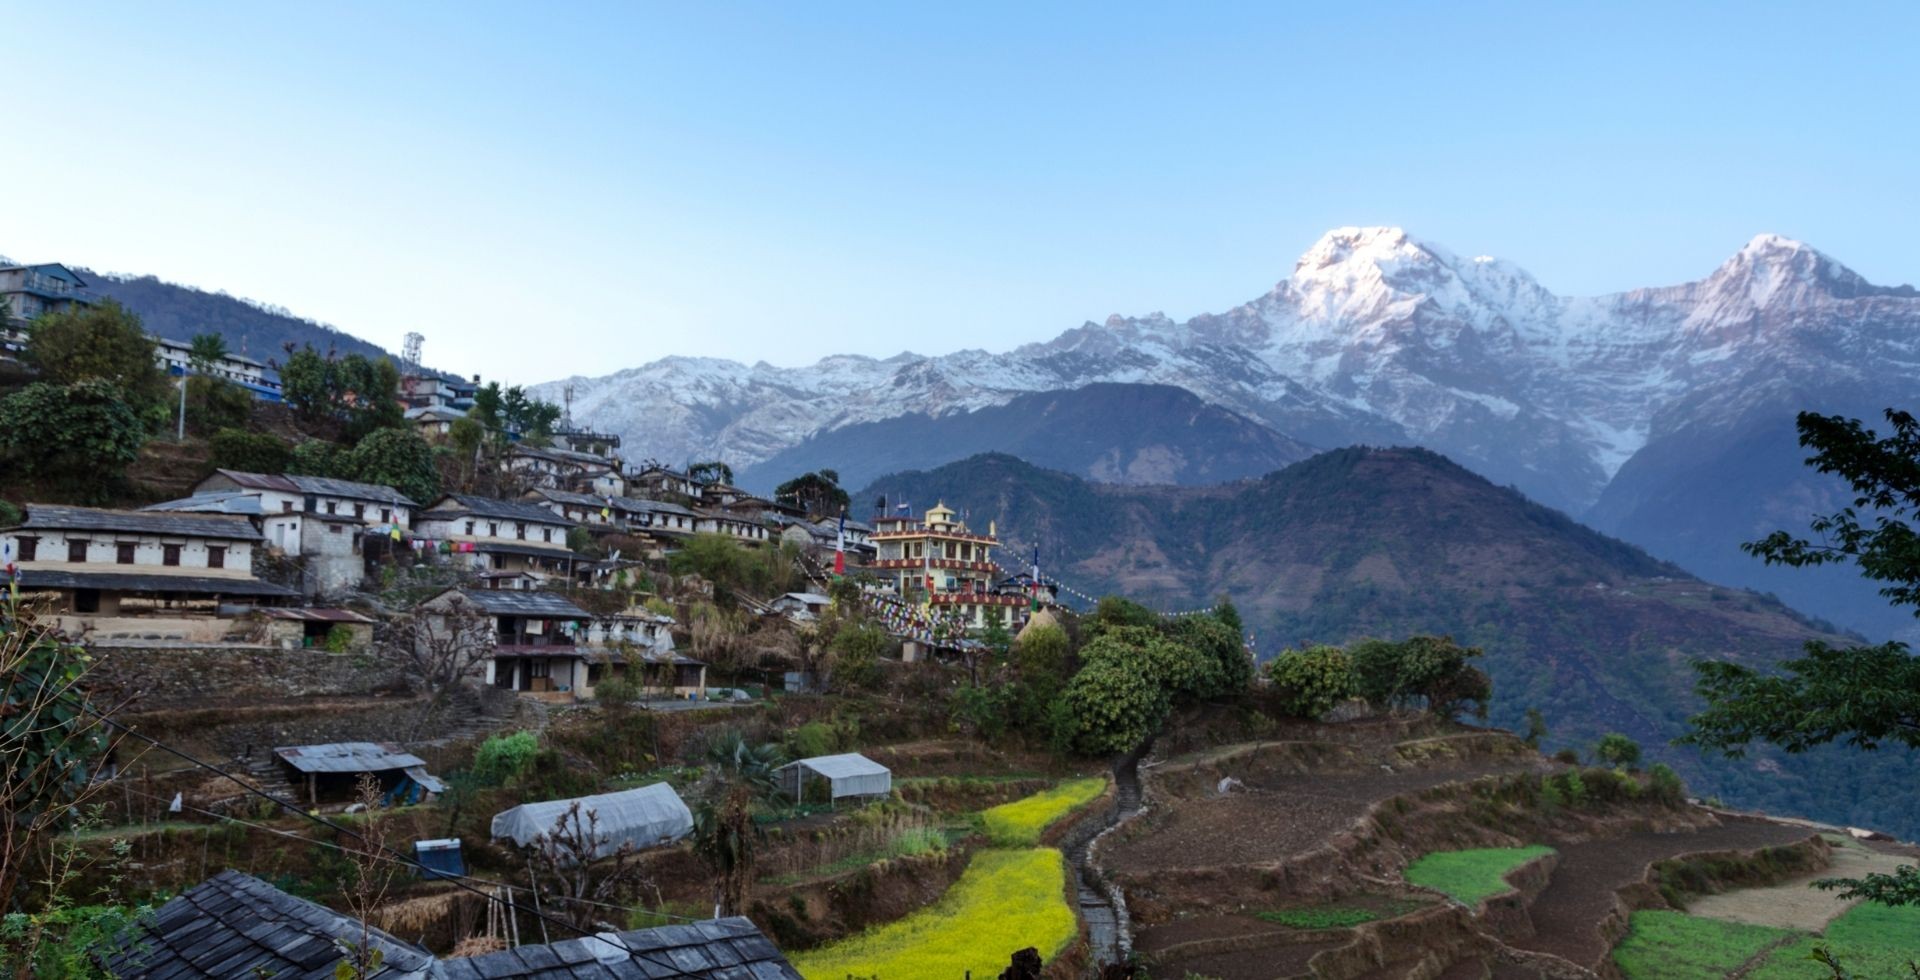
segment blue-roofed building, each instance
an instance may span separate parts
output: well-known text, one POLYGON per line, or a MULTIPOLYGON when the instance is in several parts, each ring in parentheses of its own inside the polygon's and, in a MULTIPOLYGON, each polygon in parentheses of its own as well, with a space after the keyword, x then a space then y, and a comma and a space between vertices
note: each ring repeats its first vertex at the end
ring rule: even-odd
POLYGON ((6 306, 6 315, 0 315, 0 356, 17 357, 25 348, 27 323, 43 314, 92 305, 95 301, 84 279, 63 265, 49 263, 37 265, 0 265, 0 300, 6 306))

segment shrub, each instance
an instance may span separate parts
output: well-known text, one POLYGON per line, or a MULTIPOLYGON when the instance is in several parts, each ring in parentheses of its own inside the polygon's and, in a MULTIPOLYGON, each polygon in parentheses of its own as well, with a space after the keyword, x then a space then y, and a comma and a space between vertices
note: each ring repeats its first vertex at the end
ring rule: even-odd
POLYGON ((24 514, 18 506, 0 499, 0 527, 9 527, 19 524, 24 518, 24 514))
POLYGON ((292 448, 277 437, 264 433, 258 433, 238 428, 228 428, 219 430, 210 440, 210 461, 213 468, 271 474, 285 473, 291 461, 292 448))
POLYGON ((187 379, 186 422, 189 430, 198 433, 217 432, 244 427, 248 422, 252 409, 253 397, 246 389, 217 378, 195 375, 187 379))
POLYGON ((786 738, 790 756, 797 758, 808 758, 831 754, 837 749, 836 732, 832 726, 824 722, 815 721, 806 723, 791 731, 786 738))
POLYGON ((324 640, 324 649, 332 653, 345 653, 352 647, 354 636, 352 630, 343 624, 337 624, 330 628, 324 640))
POLYGON ((1311 719, 1320 717, 1355 695, 1355 679, 1351 661, 1345 651, 1338 647, 1323 645, 1283 652, 1266 666, 1268 677, 1280 694, 1283 710, 1294 716, 1311 719))
POLYGON ((1649 790, 1654 799, 1667 804, 1676 804, 1685 800, 1685 787, 1680 777, 1672 768, 1663 763, 1656 763, 1649 771, 1649 790))
POLYGON ((834 656, 829 676, 836 685, 864 689, 876 686, 881 678, 879 662, 891 643, 885 631, 875 625, 847 623, 842 626, 828 645, 834 656))
POLYGON ((1572 765, 1576 765, 1580 762, 1576 751, 1570 748, 1560 750, 1554 754, 1555 761, 1565 764, 1572 765))
POLYGON ((1601 738, 1592 750, 1595 758, 1609 765, 1619 768, 1631 768, 1640 760, 1642 752, 1641 747, 1636 741, 1621 733, 1608 733, 1601 738))
POLYGON ((523 772, 539 750, 537 737, 532 731, 521 731, 510 734, 489 736, 477 750, 473 767, 474 778, 483 786, 500 786, 514 780, 523 772))

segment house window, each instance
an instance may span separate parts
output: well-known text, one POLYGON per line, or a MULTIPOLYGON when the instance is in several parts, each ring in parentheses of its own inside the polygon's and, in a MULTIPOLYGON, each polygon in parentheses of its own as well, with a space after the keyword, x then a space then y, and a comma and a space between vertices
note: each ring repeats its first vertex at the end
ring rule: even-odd
POLYGON ((135 554, 136 544, 131 542, 118 542, 116 548, 116 560, 117 564, 129 565, 135 563, 135 554))
POLYGON ((163 545, 163 565, 168 566, 179 566, 181 557, 181 546, 172 544, 163 545))
POLYGON ((284 514, 293 512, 294 506, 292 501, 282 501, 282 513, 284 514))
POLYGON ((543 537, 543 541, 551 543, 552 539, 552 533, 551 529, 543 529, 542 533, 543 537))
POLYGON ((392 511, 388 508, 382 508, 380 519, 382 523, 390 523, 392 520, 392 511))
POLYGON ((77 563, 86 561, 89 541, 84 539, 69 539, 68 544, 68 561, 77 563))
POLYGON ((23 536, 18 539, 19 561, 25 561, 36 561, 38 538, 30 536, 23 536))
POLYGON ((207 567, 211 569, 219 569, 225 567, 226 546, 209 546, 207 550, 207 567))
POLYGON ((326 504, 325 510, 327 514, 332 515, 337 514, 337 502, 329 500, 326 504))
POLYGON ((489 522, 488 527, 489 528, 488 535, 490 537, 499 537, 499 526, 497 522, 489 522))
POLYGON ((526 540, 526 528, 523 523, 515 522, 515 529, 516 539, 521 540, 526 540))
POLYGON ((365 504, 354 504, 354 517, 357 519, 364 519, 365 509, 365 504))
POLYGON ((528 676, 534 678, 545 678, 551 676, 551 660, 544 658, 527 660, 528 676))
POLYGON ((475 521, 467 521, 465 524, 465 534, 468 536, 472 536, 475 531, 475 521))

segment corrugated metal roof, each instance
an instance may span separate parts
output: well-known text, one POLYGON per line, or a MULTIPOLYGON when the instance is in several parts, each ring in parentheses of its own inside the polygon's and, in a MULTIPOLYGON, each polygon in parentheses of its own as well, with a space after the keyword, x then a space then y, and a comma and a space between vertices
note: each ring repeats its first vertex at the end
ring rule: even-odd
POLYGON ((287 474, 283 475, 251 473, 221 469, 215 473, 232 480, 240 486, 257 489, 320 495, 378 502, 416 508, 416 503, 391 487, 319 476, 287 474))
POLYGON ((453 590, 481 612, 491 615, 513 615, 565 619, 589 620, 592 616, 562 596, 547 592, 524 590, 463 590, 453 590))
POLYGON ((656 980, 660 978, 693 978, 697 980, 800 980, 801 975, 751 921, 741 916, 572 939, 536 946, 530 945, 463 959, 447 959, 438 964, 439 975, 449 980, 656 980))
POLYGON ((311 622, 332 622, 372 624, 378 622, 373 618, 351 610, 339 609, 296 608, 267 608, 259 611, 267 618, 311 622))
POLYGON ((523 847, 554 831, 577 802, 583 822, 590 819, 599 840, 593 842, 593 857, 615 853, 623 844, 630 843, 636 848, 646 848, 677 840, 692 832, 692 813, 670 785, 660 782, 624 791, 570 799, 525 803, 495 815, 490 825, 493 838, 508 838, 523 847))
POLYGON ((782 766, 782 770, 798 767, 803 767, 828 778, 840 778, 866 775, 891 774, 888 768, 858 753, 847 753, 835 755, 807 758, 782 766))
POLYGON ((476 541, 473 546, 473 552, 484 554, 503 554, 527 557, 557 559, 573 559, 580 562, 589 561, 586 557, 568 549, 563 545, 556 547, 543 547, 537 544, 508 543, 485 541, 476 541))
POLYGON ((195 512, 258 515, 262 513, 261 497, 257 491, 241 490, 223 490, 197 493, 185 498, 148 505, 139 509, 146 511, 195 512))
POLYGON ((28 504, 25 518, 18 527, 25 529, 109 531, 167 536, 245 540, 260 540, 262 535, 247 518, 229 515, 102 509, 43 504, 28 504))
MULTIPOLYGON (((358 920, 280 891, 249 875, 228 869, 201 883, 137 920, 128 930, 96 947, 94 953, 113 976, 183 978, 279 977, 283 978, 331 977, 344 955, 336 940, 351 937, 357 942, 362 926, 358 920)), ((432 955, 377 928, 369 928, 368 939, 382 954, 382 966, 370 976, 387 980, 429 977, 438 973, 432 955)))
POLYGON ((545 508, 528 502, 503 500, 467 495, 448 494, 444 496, 420 515, 418 519, 454 519, 467 516, 514 520, 568 526, 569 522, 545 508))
POLYGON ((425 767, 425 761, 390 743, 345 742, 302 746, 275 747, 275 754, 301 772, 358 773, 425 767))
POLYGON ((232 578, 162 574, 100 573, 22 567, 20 583, 23 588, 72 589, 94 589, 135 592, 164 592, 238 596, 291 597, 300 595, 297 590, 252 578, 232 578))

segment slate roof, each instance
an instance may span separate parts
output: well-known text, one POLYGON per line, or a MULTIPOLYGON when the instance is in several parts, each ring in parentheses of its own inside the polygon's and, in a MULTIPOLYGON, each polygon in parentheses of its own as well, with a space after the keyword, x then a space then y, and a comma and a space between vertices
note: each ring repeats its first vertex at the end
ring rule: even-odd
MULTIPOLYGON (((695 512, 686 507, 668 502, 621 496, 613 496, 611 505, 613 510, 631 513, 667 513, 693 517, 695 512)), ((551 501, 585 507, 596 511, 608 506, 608 497, 554 489, 538 489, 533 492, 551 501)))
POLYGON ((247 518, 237 516, 87 508, 45 504, 28 504, 25 519, 16 527, 26 530, 64 530, 107 531, 168 536, 246 540, 262 540, 262 535, 247 518))
POLYGON ((67 571, 56 568, 31 568, 23 566, 20 570, 22 588, 74 589, 78 588, 136 592, 165 592, 243 596, 292 597, 301 594, 296 590, 252 578, 233 578, 163 574, 145 574, 67 571))
POLYGON ((417 508, 418 504, 391 487, 332 478, 306 475, 284 475, 251 473, 221 469, 214 472, 245 488, 336 497, 417 508))
POLYGON ((562 596, 547 592, 520 590, 462 590, 457 593, 475 608, 488 615, 530 616, 544 618, 589 620, 592 616, 562 596))
POLYGON ((528 502, 503 500, 469 495, 448 494, 444 496, 424 512, 418 515, 416 519, 435 520, 448 520, 471 516, 492 519, 503 519, 563 526, 569 526, 570 522, 548 509, 528 502), (450 502, 451 506, 441 506, 450 502))
POLYGON ((144 511, 192 512, 258 515, 263 514, 260 495, 256 492, 245 490, 220 490, 195 493, 188 497, 149 505, 139 508, 144 511))
POLYGON ((483 554, 501 554, 535 558, 558 559, 573 558, 576 562, 585 563, 591 560, 565 547, 564 543, 551 546, 543 546, 537 543, 528 543, 524 544, 492 541, 480 541, 473 544, 473 552, 483 554))
POLYGON ((278 757, 301 772, 355 773, 376 772, 426 766, 424 760, 403 750, 391 743, 343 742, 301 746, 277 747, 273 750, 278 757))
POLYGON ((615 465, 613 460, 599 455, 571 450, 548 447, 534 447, 517 444, 512 451, 513 455, 547 460, 555 462, 611 468, 615 465))
MULTIPOLYGON (((128 977, 215 978, 271 976, 279 980, 330 980, 343 956, 335 939, 359 940, 362 926, 356 919, 284 893, 249 875, 228 869, 167 902, 123 934, 95 949, 95 955, 112 975, 128 977)), ((383 952, 383 967, 371 976, 388 980, 433 976, 436 965, 431 954, 374 928, 368 940, 383 952)))
POLYGON ((800 974, 748 919, 736 917, 566 940, 540 946, 525 946, 465 959, 441 960, 438 975, 449 980, 572 980, 578 978, 618 978, 622 980, 649 980, 672 977, 706 980, 800 980, 800 974))

